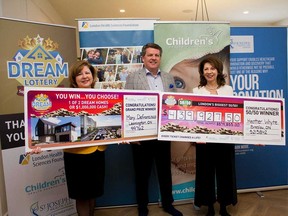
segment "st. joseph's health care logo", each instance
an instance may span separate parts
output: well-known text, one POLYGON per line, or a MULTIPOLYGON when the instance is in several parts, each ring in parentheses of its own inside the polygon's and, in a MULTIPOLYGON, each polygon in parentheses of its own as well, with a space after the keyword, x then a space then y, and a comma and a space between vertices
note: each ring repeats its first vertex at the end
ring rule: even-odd
POLYGON ((27 35, 23 40, 19 39, 18 45, 20 48, 13 57, 14 61, 8 61, 7 63, 8 79, 15 79, 24 86, 43 87, 56 87, 60 84, 63 79, 68 77, 68 63, 64 61, 60 53, 56 51, 59 47, 59 43, 55 42, 49 38, 45 39, 38 34, 36 37, 32 38, 27 35))

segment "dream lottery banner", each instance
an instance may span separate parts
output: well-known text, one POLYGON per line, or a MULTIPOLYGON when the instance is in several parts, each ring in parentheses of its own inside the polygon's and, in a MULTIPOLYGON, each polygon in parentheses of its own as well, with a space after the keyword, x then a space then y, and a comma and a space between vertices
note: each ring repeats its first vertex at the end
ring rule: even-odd
POLYGON ((0 115, 0 129, 2 150, 2 154, 4 169, 4 177, 5 181, 8 210, 8 215, 47 216, 55 215, 64 216, 76 214, 75 201, 69 198, 66 183, 66 179, 63 160, 63 151, 52 151, 34 155, 26 154, 24 150, 25 145, 24 138, 24 114, 12 114, 8 115, 0 115))
POLYGON ((65 216, 75 214, 76 212, 74 201, 69 199, 66 184, 62 151, 55 151, 45 152, 39 155, 30 155, 25 153, 25 137, 24 130, 25 126, 24 115, 24 86, 46 88, 68 86, 68 72, 69 65, 77 60, 76 49, 76 30, 74 27, 54 25, 42 23, 37 23, 28 21, 0 18, 0 33, 1 37, 0 46, 0 71, 0 126, 1 144, 6 194, 8 209, 8 214, 12 216, 17 215, 33 216, 38 215, 44 216, 53 215, 65 216))
POLYGON ((62 26, 52 25, 0 18, 0 23, 1 27, 0 32, 1 37, 0 46, 0 71, 0 90, 1 94, 0 107, 0 114, 23 113, 24 108, 23 104, 24 98, 24 86, 37 87, 53 87, 64 86, 68 87, 68 81, 69 65, 77 60, 76 51, 76 41, 75 28, 62 26))
MULTIPOLYGON (((224 68, 223 73, 227 75, 227 83, 229 83, 230 65, 230 27, 229 23, 221 22, 156 22, 154 26, 154 41, 163 48, 163 53, 161 63, 161 70, 169 73, 173 75, 175 80, 177 91, 180 93, 191 93, 193 88, 199 85, 199 77, 198 66, 201 60, 211 55, 218 57, 223 63, 224 68)), ((195 150, 195 146, 190 142, 183 142, 173 141, 171 144, 171 155, 172 159, 171 163, 172 169, 173 193, 175 201, 185 200, 190 201, 194 198, 195 171, 196 173, 195 165, 196 161, 195 150)))
MULTIPOLYGON (((231 56, 230 63, 231 67, 230 74, 230 79, 234 92, 235 96, 261 97, 278 99, 287 98, 287 27, 231 27, 231 56)), ((264 146, 242 145, 236 145, 236 163, 237 185, 238 189, 261 190, 261 188, 268 189, 280 188, 288 186, 288 165, 288 147, 286 143, 286 146, 274 146, 268 145, 264 146)), ((287 126, 285 132, 287 135, 287 126)))

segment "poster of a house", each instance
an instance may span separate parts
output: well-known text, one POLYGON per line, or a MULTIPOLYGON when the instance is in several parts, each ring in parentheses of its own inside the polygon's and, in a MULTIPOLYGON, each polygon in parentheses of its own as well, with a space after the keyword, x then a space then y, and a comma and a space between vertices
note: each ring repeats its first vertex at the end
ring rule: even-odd
POLYGON ((33 145, 52 144, 62 142, 75 142, 88 141, 121 138, 121 119, 119 115, 113 115, 109 118, 105 117, 105 121, 100 119, 102 117, 82 115, 84 116, 64 117, 34 118, 32 120, 32 128, 31 128, 33 136, 32 135, 33 145))

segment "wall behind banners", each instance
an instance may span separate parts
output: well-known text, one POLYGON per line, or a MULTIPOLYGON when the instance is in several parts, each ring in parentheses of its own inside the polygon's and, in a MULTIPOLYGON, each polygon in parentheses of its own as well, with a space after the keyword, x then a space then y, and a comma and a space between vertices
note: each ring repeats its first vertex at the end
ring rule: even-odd
MULTIPOLYGON (((231 71, 230 80, 236 95, 243 96, 260 97, 287 98, 287 27, 231 27, 231 60, 230 58, 231 71)), ((238 189, 251 189, 264 188, 271 189, 279 187, 288 187, 288 147, 286 142, 286 146, 270 146, 236 145, 236 152, 237 184, 238 189)), ((287 114, 287 101, 285 101, 285 111, 287 114)), ((285 133, 287 134, 287 125, 285 133)))
MULTIPOLYGON (((50 154, 42 153, 41 157, 34 155, 28 158, 24 153, 24 130, 25 124, 23 119, 24 105, 23 90, 24 86, 38 86, 43 88, 61 86, 68 86, 68 72, 69 64, 77 60, 76 49, 76 29, 73 27, 54 25, 2 18, 0 18, 0 31, 1 39, 0 43, 1 47, 0 52, 1 57, 0 62, 0 98, 1 146, 2 152, 1 171, 4 170, 5 185, 6 191, 9 215, 29 215, 33 213, 43 215, 43 206, 60 199, 67 200, 61 212, 55 209, 60 215, 66 215, 75 211, 73 202, 69 201, 65 182, 66 180, 61 173, 61 169, 64 165, 62 160, 62 151, 55 151, 50 154), (60 177, 57 187, 42 188, 38 185, 52 181, 56 176, 60 177), (37 185, 37 190, 33 193, 25 191, 26 185, 33 185, 37 185), (38 164, 50 164, 49 166, 35 165, 36 159, 38 164), (21 178, 14 177, 21 172, 21 178), (54 193, 59 190, 61 193, 54 193), (11 169, 16 172, 10 172, 11 169)), ((1 192, 1 202, 5 194, 1 192)), ((45 209, 48 213, 52 210, 45 209)))
MULTIPOLYGON (((124 69, 126 74, 131 73, 141 68, 143 64, 139 58, 140 52, 143 45, 149 42, 153 42, 153 23, 156 21, 152 19, 123 19, 88 19, 90 20, 80 19, 78 23, 81 59, 87 59, 87 53, 91 50, 97 50, 101 52, 102 62, 91 61, 95 68, 97 68, 99 81, 95 86, 100 89, 115 88, 122 89, 125 85, 126 76, 121 74, 124 69), (116 56, 124 52, 128 55, 128 61, 118 61, 116 56), (112 74, 110 78, 108 74, 112 74)), ((106 151, 106 174, 104 195, 97 199, 96 204, 99 207, 107 206, 130 205, 136 203, 134 173, 133 160, 131 150, 131 146, 127 145, 109 145, 106 151)), ((154 172, 153 171, 149 190, 150 202, 158 202, 158 188, 154 172)))

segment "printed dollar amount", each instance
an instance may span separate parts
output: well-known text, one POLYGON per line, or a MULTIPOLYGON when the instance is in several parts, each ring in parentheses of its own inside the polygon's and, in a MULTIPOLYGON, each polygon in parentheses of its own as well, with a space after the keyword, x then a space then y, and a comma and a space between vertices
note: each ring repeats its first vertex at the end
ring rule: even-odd
POLYGON ((192 111, 178 110, 169 110, 168 113, 168 119, 173 120, 179 120, 194 121, 198 121, 217 122, 236 123, 241 123, 241 113, 232 113, 212 112, 198 111, 196 112, 192 111))

